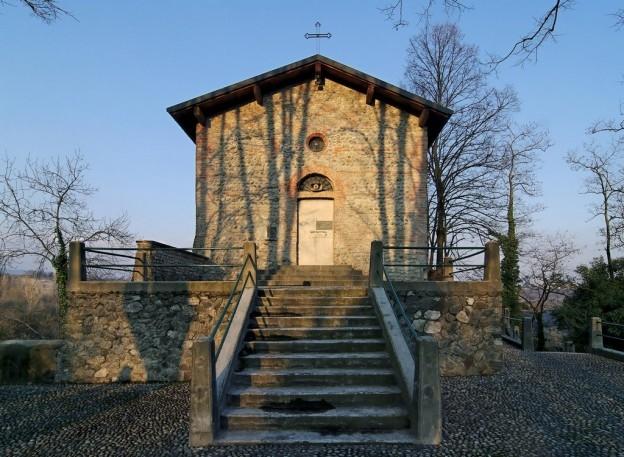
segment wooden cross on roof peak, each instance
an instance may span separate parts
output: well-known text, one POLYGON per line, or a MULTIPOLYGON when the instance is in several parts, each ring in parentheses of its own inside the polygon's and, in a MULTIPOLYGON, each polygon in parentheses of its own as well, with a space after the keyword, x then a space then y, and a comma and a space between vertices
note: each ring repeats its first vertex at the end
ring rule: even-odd
POLYGON ((315 24, 315 29, 316 29, 315 33, 305 33, 304 37, 307 39, 313 38, 317 40, 316 43, 316 50, 317 54, 320 54, 320 39, 323 38, 328 38, 328 39, 332 37, 331 33, 321 33, 320 31, 321 23, 317 21, 315 24))

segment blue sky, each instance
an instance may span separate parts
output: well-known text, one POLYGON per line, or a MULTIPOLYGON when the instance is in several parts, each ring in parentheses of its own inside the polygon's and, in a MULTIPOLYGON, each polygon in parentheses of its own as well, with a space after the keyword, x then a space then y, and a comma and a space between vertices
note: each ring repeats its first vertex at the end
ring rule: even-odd
MULTIPOLYGON (((315 44, 303 38, 317 20, 334 36, 322 42, 322 54, 392 83, 401 84, 408 41, 422 26, 416 14, 424 0, 405 0, 405 15, 410 24, 396 32, 378 10, 386 1, 179 1, 120 1, 92 2, 60 0, 61 5, 78 19, 64 18, 47 26, 19 6, 0 6, 0 153, 15 157, 47 157, 80 150, 90 164, 89 179, 99 190, 91 205, 98 215, 111 216, 126 210, 132 221, 131 228, 139 238, 153 239, 180 246, 191 246, 194 233, 194 145, 165 111, 166 107, 315 53, 315 44)), ((589 222, 588 198, 579 194, 582 178, 565 165, 565 154, 587 140, 585 130, 592 121, 616 114, 624 97, 622 48, 624 31, 613 28, 614 1, 581 2, 561 15, 557 43, 549 43, 540 51, 537 63, 520 66, 505 64, 491 83, 514 86, 523 105, 517 120, 539 122, 550 130, 555 146, 545 155, 538 174, 543 184, 544 211, 536 216, 536 229, 544 231, 568 230, 583 250, 580 261, 593 257, 599 248, 596 221, 589 222)), ((503 53, 527 30, 549 1, 474 1, 475 8, 455 17, 468 40, 485 52, 503 53)), ((434 19, 447 20, 442 13, 434 19)))

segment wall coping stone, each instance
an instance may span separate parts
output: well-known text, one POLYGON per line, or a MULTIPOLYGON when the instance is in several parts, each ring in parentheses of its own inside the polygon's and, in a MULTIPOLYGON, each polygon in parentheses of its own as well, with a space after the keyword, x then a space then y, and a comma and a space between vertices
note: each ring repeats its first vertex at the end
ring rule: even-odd
POLYGON ((433 292, 446 295, 460 295, 464 294, 483 295, 496 295, 500 294, 502 290, 502 286, 500 281, 397 281, 393 281, 394 288, 398 291, 417 291, 427 293, 433 292))
POLYGON ((221 295, 227 295, 232 291, 235 281, 159 281, 141 282, 119 281, 78 281, 80 282, 71 283, 69 291, 72 293, 166 293, 179 293, 183 292, 198 293, 204 292, 221 295))

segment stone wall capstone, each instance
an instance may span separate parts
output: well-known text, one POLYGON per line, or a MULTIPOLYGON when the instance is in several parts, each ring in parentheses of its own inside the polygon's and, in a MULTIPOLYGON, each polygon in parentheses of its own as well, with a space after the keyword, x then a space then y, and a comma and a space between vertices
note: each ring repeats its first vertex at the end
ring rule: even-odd
POLYGON ((69 304, 63 329, 65 344, 60 351, 57 381, 96 383, 123 381, 181 381, 190 379, 191 365, 191 349, 194 339, 209 334, 216 317, 228 299, 233 283, 229 281, 161 282, 142 283, 132 282, 83 281, 73 285, 69 295, 69 304))
POLYGON ((421 281, 417 282, 398 282, 394 283, 397 294, 406 306, 408 315, 413 319, 412 323, 416 330, 432 335, 438 341, 441 373, 444 376, 458 376, 492 374, 499 370, 502 360, 502 342, 501 338, 502 314, 501 289, 499 281, 421 281))

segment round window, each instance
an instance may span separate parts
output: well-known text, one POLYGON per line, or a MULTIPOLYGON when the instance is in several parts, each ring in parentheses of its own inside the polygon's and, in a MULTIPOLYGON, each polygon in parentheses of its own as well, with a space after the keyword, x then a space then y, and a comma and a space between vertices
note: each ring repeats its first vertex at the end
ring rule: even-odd
POLYGON ((308 141, 308 145, 309 149, 315 152, 319 152, 323 150, 325 147, 325 142, 323 138, 319 135, 314 135, 310 137, 308 141))

